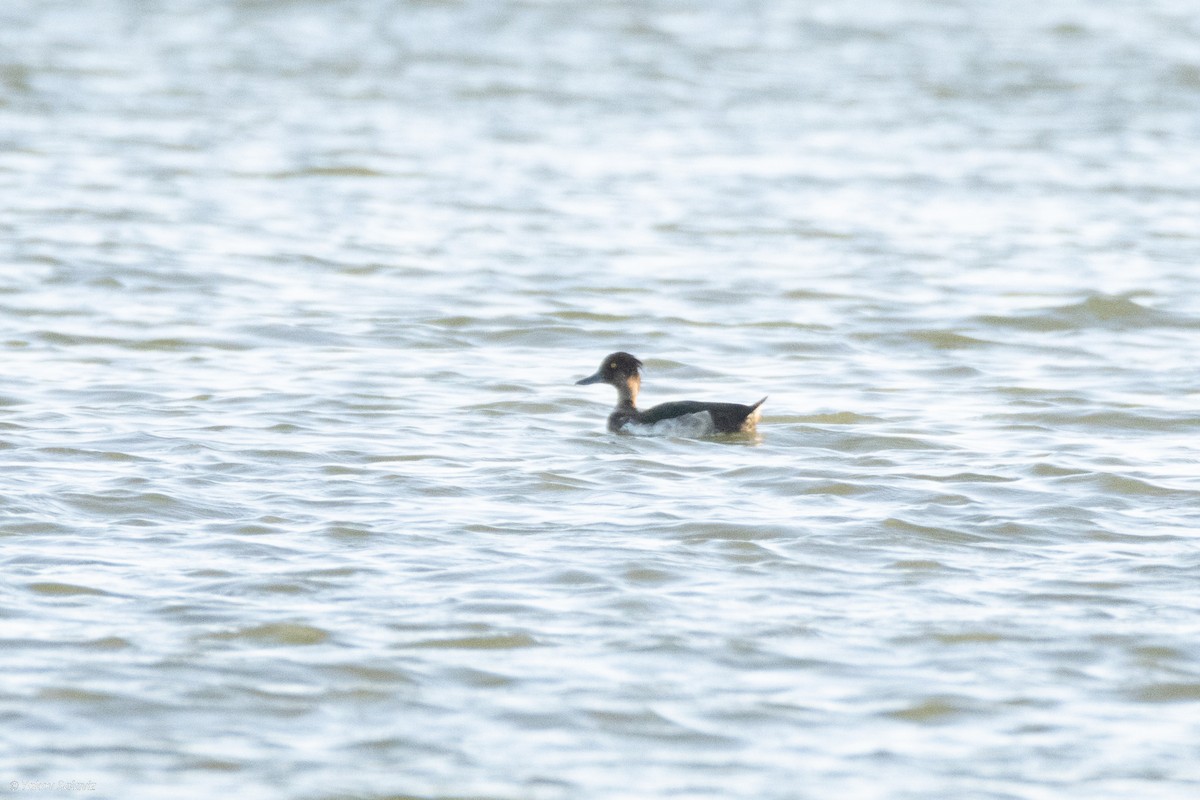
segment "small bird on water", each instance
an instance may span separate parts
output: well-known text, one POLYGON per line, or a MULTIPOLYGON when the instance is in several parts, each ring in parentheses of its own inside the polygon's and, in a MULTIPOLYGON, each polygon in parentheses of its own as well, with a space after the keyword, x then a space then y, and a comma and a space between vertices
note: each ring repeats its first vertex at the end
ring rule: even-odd
POLYGON ((604 382, 613 386, 618 390, 618 400, 616 408, 608 418, 607 427, 612 432, 690 436, 703 436, 719 433, 744 433, 753 431, 760 416, 759 408, 766 401, 766 397, 752 405, 690 401, 669 402, 657 405, 645 411, 639 411, 636 406, 642 362, 627 352, 615 352, 606 357, 595 374, 577 381, 577 386, 604 382))

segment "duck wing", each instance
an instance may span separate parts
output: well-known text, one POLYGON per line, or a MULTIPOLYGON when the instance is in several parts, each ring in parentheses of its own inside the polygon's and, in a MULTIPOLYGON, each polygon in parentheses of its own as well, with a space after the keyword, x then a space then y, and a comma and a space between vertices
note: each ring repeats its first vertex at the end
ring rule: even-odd
POLYGON ((638 414, 637 423, 649 425, 690 415, 707 412, 711 417, 715 432, 724 433, 738 432, 753 425, 749 420, 767 398, 763 399, 752 405, 725 403, 690 401, 679 401, 660 404, 638 414))

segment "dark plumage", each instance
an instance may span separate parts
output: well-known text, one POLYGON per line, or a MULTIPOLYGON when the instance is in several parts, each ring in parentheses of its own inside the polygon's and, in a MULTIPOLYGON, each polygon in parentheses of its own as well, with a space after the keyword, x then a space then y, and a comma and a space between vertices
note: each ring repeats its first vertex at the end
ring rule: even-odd
POLYGON ((617 352, 606 357, 595 374, 576 382, 578 386, 604 382, 613 386, 618 390, 618 404, 608 419, 608 429, 613 432, 634 431, 639 428, 647 432, 658 432, 697 435, 753 431, 759 417, 759 407, 766 401, 766 397, 752 405, 683 401, 663 403, 641 412, 635 407, 640 384, 641 361, 629 353, 617 352))

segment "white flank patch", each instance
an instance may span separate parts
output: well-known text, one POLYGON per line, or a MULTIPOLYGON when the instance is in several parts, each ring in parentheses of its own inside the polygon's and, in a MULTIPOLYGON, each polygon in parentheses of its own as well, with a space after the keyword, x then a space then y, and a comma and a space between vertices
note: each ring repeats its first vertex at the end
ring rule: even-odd
POLYGON ((712 435, 716 432, 715 426, 711 415, 707 410, 649 424, 629 423, 621 428, 621 432, 639 436, 652 436, 685 437, 692 438, 712 435))

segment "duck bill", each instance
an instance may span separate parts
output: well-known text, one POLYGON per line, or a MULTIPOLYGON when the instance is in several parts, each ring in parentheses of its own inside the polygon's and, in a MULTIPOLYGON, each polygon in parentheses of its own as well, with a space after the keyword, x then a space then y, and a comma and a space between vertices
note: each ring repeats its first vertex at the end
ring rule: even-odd
POLYGON ((603 378, 602 373, 598 371, 597 373, 582 379, 576 382, 576 385, 587 385, 602 382, 603 378))

